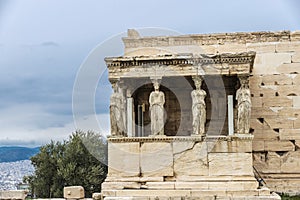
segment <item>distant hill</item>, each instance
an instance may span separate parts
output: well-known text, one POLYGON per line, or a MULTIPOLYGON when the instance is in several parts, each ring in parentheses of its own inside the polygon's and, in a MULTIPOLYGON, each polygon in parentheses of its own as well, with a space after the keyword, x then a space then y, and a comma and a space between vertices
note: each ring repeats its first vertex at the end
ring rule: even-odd
POLYGON ((0 147, 0 162, 13 162, 23 160, 27 160, 31 157, 35 155, 39 152, 39 147, 34 148, 18 147, 0 147))

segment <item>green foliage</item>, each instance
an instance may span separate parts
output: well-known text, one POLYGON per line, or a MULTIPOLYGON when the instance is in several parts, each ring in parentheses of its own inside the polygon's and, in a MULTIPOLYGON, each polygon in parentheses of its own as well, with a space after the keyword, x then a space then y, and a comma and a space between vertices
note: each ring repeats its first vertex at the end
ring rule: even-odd
POLYGON ((26 178, 27 181, 30 185, 33 193, 40 198, 58 198, 63 196, 63 186, 72 186, 79 185, 84 187, 86 196, 91 197, 92 193, 100 191, 100 187, 106 176, 107 172, 106 161, 107 150, 106 142, 98 135, 90 131, 86 133, 81 131, 77 131, 71 135, 68 141, 60 142, 55 142, 51 141, 51 143, 43 146, 40 149, 40 153, 30 159, 35 168, 35 174, 26 178))
POLYGON ((291 196, 287 194, 282 194, 281 197, 282 200, 300 200, 300 196, 291 196))

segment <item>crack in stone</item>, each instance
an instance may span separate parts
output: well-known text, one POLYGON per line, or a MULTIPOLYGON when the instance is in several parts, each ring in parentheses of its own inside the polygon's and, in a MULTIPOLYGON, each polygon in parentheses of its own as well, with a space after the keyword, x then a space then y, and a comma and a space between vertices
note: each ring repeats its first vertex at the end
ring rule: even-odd
POLYGON ((185 152, 189 151, 193 149, 197 143, 195 142, 192 147, 186 149, 182 151, 175 153, 173 153, 174 156, 180 154, 184 153, 185 152))

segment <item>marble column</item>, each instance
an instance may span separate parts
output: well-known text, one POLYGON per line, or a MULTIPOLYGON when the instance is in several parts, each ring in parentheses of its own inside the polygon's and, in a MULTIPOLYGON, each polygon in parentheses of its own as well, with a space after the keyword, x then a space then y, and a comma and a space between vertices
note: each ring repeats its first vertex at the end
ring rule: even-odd
POLYGON ((134 129, 133 113, 133 109, 134 99, 132 98, 131 89, 129 88, 128 87, 126 92, 127 100, 127 133, 128 137, 133 137, 134 135, 134 131, 133 127, 134 129))
POLYGON ((121 79, 119 82, 119 92, 121 95, 121 104, 122 118, 124 130, 124 136, 127 136, 127 106, 126 89, 127 87, 125 85, 123 80, 121 79))

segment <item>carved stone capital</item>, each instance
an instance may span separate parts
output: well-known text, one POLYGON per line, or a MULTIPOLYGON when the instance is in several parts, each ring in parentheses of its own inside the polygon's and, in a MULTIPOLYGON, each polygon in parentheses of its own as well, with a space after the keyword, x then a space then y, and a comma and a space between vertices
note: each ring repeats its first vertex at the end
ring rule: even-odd
POLYGON ((162 78, 163 77, 157 76, 153 76, 155 77, 150 77, 150 79, 152 83, 154 88, 158 90, 159 89, 162 78))
POLYGON ((249 86, 249 76, 247 75, 238 75, 239 81, 241 85, 241 88, 243 86, 248 88, 249 86))
POLYGON ((119 80, 121 79, 109 79, 110 82, 115 93, 116 92, 117 92, 119 85, 119 80))
POLYGON ((202 76, 198 75, 194 75, 193 74, 192 79, 195 85, 196 89, 200 89, 202 84, 203 78, 202 76))

